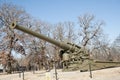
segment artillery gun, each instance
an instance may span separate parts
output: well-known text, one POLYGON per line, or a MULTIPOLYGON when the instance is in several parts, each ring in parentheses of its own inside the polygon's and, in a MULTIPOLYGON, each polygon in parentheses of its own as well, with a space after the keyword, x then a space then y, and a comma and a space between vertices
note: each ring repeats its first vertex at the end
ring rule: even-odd
POLYGON ((63 50, 60 50, 60 52, 59 56, 61 57, 63 65, 64 68, 68 68, 68 67, 70 63, 74 63, 75 61, 79 61, 83 62, 83 60, 88 59, 89 59, 89 55, 84 51, 85 50, 80 47, 80 46, 70 43, 59 42, 59 41, 52 39, 39 33, 33 31, 27 28, 20 26, 15 23, 13 23, 9 26, 13 29, 17 29, 21 31, 29 34, 41 39, 53 44, 61 48, 63 50))
MULTIPOLYGON (((86 71, 86 68, 84 66, 84 62, 86 66, 87 65, 88 65, 87 70, 88 70, 90 71, 90 75, 91 74, 91 70, 94 70, 104 68, 102 67, 98 67, 94 69, 91 69, 91 62, 92 63, 94 62, 93 66, 96 66, 96 65, 95 63, 106 63, 102 61, 95 61, 92 59, 90 59, 90 57, 86 50, 83 48, 77 45, 70 43, 59 42, 59 41, 52 39, 39 33, 33 31, 27 28, 20 26, 15 23, 12 23, 10 27, 13 29, 16 29, 29 34, 41 39, 46 41, 59 47, 62 49, 60 52, 59 56, 61 57, 63 66, 63 70, 65 68, 70 68, 70 66, 71 68, 71 64, 75 64, 75 63, 79 65, 77 66, 80 70, 80 68, 84 69, 81 71, 86 71)), ((72 66, 73 67, 72 70, 75 70, 73 69, 77 68, 72 66)), ((116 64, 120 63, 120 62, 115 62, 116 64)), ((115 63, 113 62, 106 62, 109 63, 115 63)), ((98 64, 97 67, 98 66, 99 66, 98 64)))

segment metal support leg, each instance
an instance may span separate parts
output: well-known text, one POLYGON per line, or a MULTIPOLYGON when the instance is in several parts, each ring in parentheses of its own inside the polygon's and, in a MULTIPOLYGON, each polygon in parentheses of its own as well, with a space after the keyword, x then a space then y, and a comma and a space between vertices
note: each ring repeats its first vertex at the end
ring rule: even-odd
POLYGON ((92 72, 91 67, 91 63, 89 63, 89 68, 90 74, 90 78, 92 78, 92 72))

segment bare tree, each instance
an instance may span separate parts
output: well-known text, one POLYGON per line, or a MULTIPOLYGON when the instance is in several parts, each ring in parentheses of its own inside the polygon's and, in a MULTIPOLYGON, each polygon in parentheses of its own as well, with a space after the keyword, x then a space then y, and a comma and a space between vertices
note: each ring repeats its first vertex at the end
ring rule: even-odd
POLYGON ((66 30, 66 34, 67 42, 73 43, 74 42, 75 44, 76 38, 75 31, 76 33, 74 23, 69 21, 70 22, 65 22, 64 24, 66 25, 64 26, 66 30))
POLYGON ((10 24, 15 21, 16 21, 20 24, 24 24, 22 23, 27 20, 29 16, 28 15, 23 9, 15 5, 7 3, 4 3, 0 5, 0 24, 2 27, 1 26, 2 32, 4 35, 2 39, 4 40, 2 40, 3 44, 1 45, 3 50, 4 48, 6 50, 7 49, 9 53, 8 56, 8 73, 11 73, 11 62, 10 61, 11 53, 13 49, 13 48, 17 50, 15 51, 21 52, 21 50, 24 54, 24 50, 23 47, 19 45, 19 46, 16 47, 18 48, 14 48, 15 43, 19 40, 17 39, 14 31, 10 28, 10 24))
POLYGON ((101 32, 101 28, 103 24, 103 22, 95 22, 94 20, 94 16, 89 14, 85 14, 85 15, 78 17, 80 29, 79 35, 82 39, 81 40, 82 47, 83 45, 84 47, 90 44, 91 40, 93 40, 93 39, 98 37, 101 32))
POLYGON ((91 49, 95 47, 92 45, 95 41, 96 40, 100 40, 96 38, 99 38, 101 36, 102 32, 102 28, 101 28, 103 24, 103 22, 99 21, 101 22, 95 21, 95 19, 94 15, 89 14, 85 14, 83 15, 78 17, 79 24, 80 30, 78 33, 79 35, 80 40, 79 38, 80 42, 80 43, 86 53, 87 53, 91 56, 92 51, 94 51, 91 49))
POLYGON ((120 33, 115 40, 113 42, 111 48, 111 52, 114 58, 114 60, 119 61, 120 61, 120 33))
POLYGON ((119 37, 120 39, 119 35, 112 44, 111 46, 109 42, 111 41, 107 40, 108 38, 107 37, 99 38, 101 39, 97 41, 97 39, 94 44, 94 48, 92 49, 94 58, 102 60, 113 61, 119 61, 120 59, 119 60, 120 56, 119 49, 120 51, 119 44, 119 37))
POLYGON ((118 48, 120 48, 120 33, 115 40, 114 39, 113 46, 114 46, 118 48))
POLYGON ((61 23, 58 23, 54 25, 55 29, 53 31, 53 38, 59 41, 64 41, 65 33, 66 33, 65 30, 64 24, 60 22, 61 23))

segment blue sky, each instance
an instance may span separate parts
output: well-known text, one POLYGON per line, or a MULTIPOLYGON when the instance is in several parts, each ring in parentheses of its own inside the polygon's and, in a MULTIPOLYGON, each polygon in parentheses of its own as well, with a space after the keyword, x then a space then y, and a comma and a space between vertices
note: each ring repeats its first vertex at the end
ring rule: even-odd
POLYGON ((113 41, 120 33, 120 0, 9 0, 9 2, 11 2, 19 6, 22 6, 26 11, 26 12, 30 14, 34 17, 41 20, 46 21, 50 23, 54 24, 58 22, 70 21, 77 22, 77 17, 86 13, 89 13, 94 14, 97 20, 105 20, 103 21, 107 24, 103 27, 105 35, 106 34, 108 34, 109 38, 109 39, 113 41))

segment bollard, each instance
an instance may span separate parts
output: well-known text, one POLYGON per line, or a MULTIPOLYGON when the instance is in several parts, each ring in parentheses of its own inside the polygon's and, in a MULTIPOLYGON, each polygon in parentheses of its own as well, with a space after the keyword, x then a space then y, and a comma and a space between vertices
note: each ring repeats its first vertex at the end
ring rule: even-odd
POLYGON ((35 74, 35 69, 34 64, 32 70, 33 70, 33 74, 35 74))
POLYGON ((55 76, 56 80, 58 80, 57 73, 56 64, 56 60, 55 63, 55 76))
POLYGON ((92 72, 91 67, 91 63, 89 63, 89 68, 90 74, 90 78, 92 78, 92 72))
POLYGON ((19 78, 21 78, 21 71, 19 71, 19 78))
POLYGON ((24 73, 25 69, 23 67, 19 67, 19 78, 23 78, 23 80, 24 80, 24 73))
POLYGON ((24 71, 22 71, 23 75, 23 80, 24 80, 24 71))

